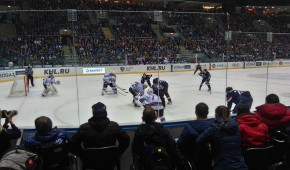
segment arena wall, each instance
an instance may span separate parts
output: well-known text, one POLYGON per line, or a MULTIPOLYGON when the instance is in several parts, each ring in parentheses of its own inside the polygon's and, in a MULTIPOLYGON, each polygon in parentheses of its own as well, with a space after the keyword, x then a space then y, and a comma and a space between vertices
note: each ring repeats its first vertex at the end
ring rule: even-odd
MULTIPOLYGON (((50 74, 54 74, 57 78, 58 76, 62 77, 67 76, 88 76, 103 75, 104 73, 108 73, 113 72, 117 74, 138 74, 146 72, 146 73, 161 72, 194 71, 197 63, 184 63, 185 64, 149 65, 139 65, 117 66, 71 66, 63 67, 62 65, 50 66, 52 65, 38 66, 34 66, 33 71, 34 69, 34 78, 42 78, 50 74)), ((254 68, 277 67, 290 67, 290 60, 280 60, 278 61, 266 61, 244 62, 228 62, 206 63, 201 63, 202 68, 211 70, 230 69, 245 69, 254 68)), ((15 76, 20 75, 24 75, 24 68, 15 67, 12 70, 11 67, 6 67, 0 71, 0 82, 6 81, 10 81, 14 80, 15 76)))

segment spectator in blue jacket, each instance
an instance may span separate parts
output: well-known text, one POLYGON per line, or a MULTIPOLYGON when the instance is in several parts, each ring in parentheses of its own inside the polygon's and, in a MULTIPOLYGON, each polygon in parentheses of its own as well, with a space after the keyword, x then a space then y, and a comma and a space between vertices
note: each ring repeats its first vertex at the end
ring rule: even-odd
POLYGON ((235 119, 231 119, 230 114, 230 110, 225 106, 218 106, 215 111, 215 116, 216 120, 214 124, 212 125, 199 136, 196 140, 197 147, 207 142, 210 142, 213 155, 214 159, 214 170, 246 170, 248 169, 245 162, 241 152, 241 139, 237 121, 235 119))
POLYGON ((195 113, 197 118, 198 119, 193 121, 189 124, 184 127, 177 144, 182 154, 193 164, 195 164, 197 170, 210 170, 212 169, 211 162, 211 157, 209 145, 210 144, 206 143, 200 147, 195 147, 194 143, 195 143, 196 139, 208 128, 214 123, 214 119, 208 119, 207 117, 209 112, 209 108, 207 104, 201 102, 197 104, 195 108, 195 113))
POLYGON ((24 139, 24 144, 22 145, 26 148, 37 152, 40 147, 44 144, 48 144, 53 146, 58 145, 62 145, 63 143, 68 141, 68 135, 66 131, 61 130, 56 127, 53 128, 52 126, 52 122, 50 118, 43 116, 36 118, 35 120, 35 124, 36 132, 34 136, 29 138, 24 139))

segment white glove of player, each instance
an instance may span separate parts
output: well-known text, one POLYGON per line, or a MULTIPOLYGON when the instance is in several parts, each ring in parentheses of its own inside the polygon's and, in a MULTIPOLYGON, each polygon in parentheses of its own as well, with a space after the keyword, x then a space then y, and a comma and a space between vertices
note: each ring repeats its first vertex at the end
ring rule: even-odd
POLYGON ((134 96, 134 100, 140 100, 140 96, 138 95, 136 96, 134 96))

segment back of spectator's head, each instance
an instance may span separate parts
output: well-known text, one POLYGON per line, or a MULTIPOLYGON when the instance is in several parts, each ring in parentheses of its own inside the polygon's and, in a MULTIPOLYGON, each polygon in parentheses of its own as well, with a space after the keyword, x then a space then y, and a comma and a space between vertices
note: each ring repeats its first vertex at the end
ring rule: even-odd
POLYGON ((144 111, 143 109, 143 114, 142 119, 146 124, 150 124, 154 122, 156 122, 154 121, 158 118, 157 117, 155 113, 154 109, 153 109, 150 107, 145 107, 144 111))
POLYGON ((92 110, 93 116, 94 117, 98 118, 107 117, 107 114, 106 107, 103 103, 99 102, 97 103, 92 106, 92 110))
POLYGON ((239 115, 245 113, 250 113, 250 106, 246 104, 240 103, 239 102, 237 109, 237 115, 239 115))
POLYGON ((209 114, 209 109, 208 105, 202 102, 200 103, 198 103, 195 108, 195 113, 198 119, 199 118, 207 118, 208 112, 209 114))
POLYGON ((35 126, 37 133, 42 134, 44 134, 51 131, 52 129, 52 123, 51 119, 45 116, 42 116, 35 119, 35 126))
POLYGON ((266 96, 266 104, 280 103, 279 98, 276 94, 270 94, 266 96))
POLYGON ((220 105, 222 106, 218 106, 215 110, 215 118, 223 122, 226 122, 228 119, 230 115, 230 111, 226 106, 220 105))

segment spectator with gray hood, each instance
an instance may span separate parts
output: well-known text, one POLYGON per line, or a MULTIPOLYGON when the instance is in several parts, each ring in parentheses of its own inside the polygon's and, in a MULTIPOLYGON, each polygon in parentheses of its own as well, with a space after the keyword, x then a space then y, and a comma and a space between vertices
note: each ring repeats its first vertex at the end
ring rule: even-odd
POLYGON ((99 102, 92 106, 92 110, 93 116, 89 119, 87 123, 82 124, 78 129, 76 133, 72 136, 71 141, 71 151, 77 155, 81 155, 82 147, 89 148, 97 148, 115 145, 118 140, 118 150, 120 155, 128 148, 130 141, 129 135, 124 131, 122 129, 117 122, 111 121, 107 116, 107 112, 106 107, 103 103, 99 102))

